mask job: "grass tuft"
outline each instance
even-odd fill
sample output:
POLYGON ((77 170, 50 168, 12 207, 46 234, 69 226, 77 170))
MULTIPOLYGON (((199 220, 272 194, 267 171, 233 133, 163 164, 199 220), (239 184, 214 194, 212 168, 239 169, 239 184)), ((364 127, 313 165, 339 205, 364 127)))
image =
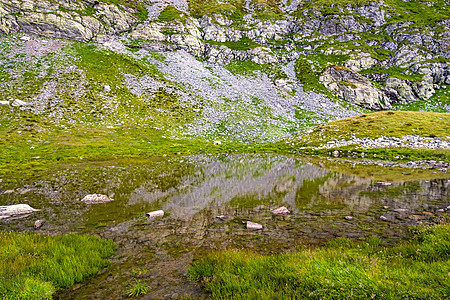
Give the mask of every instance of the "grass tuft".
POLYGON ((107 258, 114 253, 115 247, 112 241, 106 241, 96 237, 71 234, 58 236, 49 236, 26 233, 0 232, 0 299, 51 299, 52 295, 56 289, 69 287, 87 277, 95 274, 102 268, 108 265, 107 258))

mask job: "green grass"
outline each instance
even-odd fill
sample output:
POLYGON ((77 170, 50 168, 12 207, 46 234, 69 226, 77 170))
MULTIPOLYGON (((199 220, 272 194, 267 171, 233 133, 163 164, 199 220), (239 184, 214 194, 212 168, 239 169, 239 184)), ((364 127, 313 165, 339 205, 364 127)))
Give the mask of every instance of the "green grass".
POLYGON ((210 40, 206 41, 208 43, 212 45, 216 45, 219 46, 223 45, 233 50, 250 50, 260 46, 261 45, 244 36, 238 41, 233 41, 219 42, 210 40))
POLYGON ((439 225, 432 227, 416 229, 414 238, 409 241, 393 247, 385 247, 378 238, 369 237, 360 242, 353 242, 344 238, 333 239, 326 247, 315 249, 306 249, 291 253, 267 256, 256 254, 251 252, 230 250, 212 253, 200 259, 189 270, 190 278, 211 293, 213 299, 371 299, 447 299, 450 295, 450 282, 447 277, 450 270, 450 225, 439 225))
POLYGON ((102 268, 108 265, 107 258, 114 253, 115 247, 112 241, 106 241, 96 237, 71 234, 56 236, 49 236, 26 233, 0 232, 0 299, 51 299, 53 292, 57 289, 66 288, 90 276, 94 275, 102 268))
MULTIPOLYGON (((326 149, 316 149, 315 147, 326 145, 328 141, 339 140, 350 140, 354 138, 368 138, 375 139, 381 137, 401 137, 409 135, 415 135, 423 137, 438 138, 449 140, 450 124, 450 114, 429 112, 387 111, 365 114, 353 117, 330 122, 319 125, 305 132, 295 134, 283 142, 275 143, 280 150, 297 153, 300 152, 314 154, 323 154, 337 149, 334 148, 326 149)), ((446 161, 450 160, 450 151, 446 149, 429 150, 425 149, 415 149, 402 147, 388 148, 383 147, 367 149, 360 148, 354 145, 349 145, 338 148, 342 156, 352 156, 356 153, 359 158, 362 152, 366 153, 364 157, 388 160, 394 160, 397 156, 404 160, 412 160, 429 159, 442 160, 446 161)))
POLYGON ((387 111, 366 114, 330 122, 314 127, 310 133, 299 135, 297 141, 301 143, 307 143, 310 145, 320 145, 331 140, 343 139, 347 140, 353 137, 360 138, 377 138, 382 136, 391 137, 402 137, 408 135, 416 135, 426 137, 436 137, 449 140, 450 124, 450 114, 425 112, 387 111))
POLYGON ((273 64, 258 64, 251 61, 238 61, 234 60, 225 66, 225 68, 235 75, 242 75, 250 77, 255 76, 258 71, 267 74, 269 78, 273 80, 280 79, 287 79, 288 77, 279 64, 271 63, 273 64))
POLYGON ((160 14, 158 17, 158 20, 164 22, 170 21, 179 20, 183 19, 180 13, 176 8, 171 5, 169 5, 164 8, 164 9, 160 14))
POLYGON ((147 285, 140 280, 136 279, 129 290, 128 289, 127 296, 130 297, 135 297, 147 294, 149 292, 149 288, 148 285, 147 285))

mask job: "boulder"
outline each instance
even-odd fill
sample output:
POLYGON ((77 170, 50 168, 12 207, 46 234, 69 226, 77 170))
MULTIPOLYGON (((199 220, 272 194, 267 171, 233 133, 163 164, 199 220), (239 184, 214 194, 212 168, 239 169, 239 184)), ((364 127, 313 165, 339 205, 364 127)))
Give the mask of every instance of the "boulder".
POLYGON ((386 109, 390 107, 390 100, 385 93, 385 92, 373 86, 368 79, 347 67, 332 65, 325 69, 319 79, 328 89, 335 92, 340 97, 349 102, 368 109, 375 110, 386 109))
POLYGON ((114 200, 105 195, 97 194, 89 194, 85 196, 81 201, 86 203, 87 204, 91 204, 106 203, 114 200))
POLYGON ((5 206, 0 206, 0 220, 15 217, 20 217, 29 215, 34 212, 39 210, 33 208, 30 206, 26 204, 15 204, 17 205, 5 206))

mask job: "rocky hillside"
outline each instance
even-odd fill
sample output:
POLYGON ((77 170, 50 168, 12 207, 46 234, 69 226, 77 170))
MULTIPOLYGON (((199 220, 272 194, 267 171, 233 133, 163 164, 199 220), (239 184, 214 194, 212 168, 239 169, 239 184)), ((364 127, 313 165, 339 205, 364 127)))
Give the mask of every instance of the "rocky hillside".
POLYGON ((261 65, 291 66, 290 72, 282 70, 273 76, 272 81, 281 90, 288 93, 295 90, 295 83, 300 82, 306 90, 312 90, 332 98, 336 96, 346 101, 371 110, 387 109, 396 104, 421 103, 420 108, 431 109, 438 100, 442 110, 449 111, 446 88, 450 81, 450 73, 448 63, 450 56, 450 8, 447 0, 411 1, 394 0, 378 1, 354 0, 309 1, 285 0, 228 0, 224 1, 140 0, 0 0, 0 34, 5 35, 20 31, 35 36, 97 42, 101 44, 109 44, 114 41, 132 48, 140 48, 160 52, 182 49, 202 61, 226 65, 235 62, 251 62, 261 65))

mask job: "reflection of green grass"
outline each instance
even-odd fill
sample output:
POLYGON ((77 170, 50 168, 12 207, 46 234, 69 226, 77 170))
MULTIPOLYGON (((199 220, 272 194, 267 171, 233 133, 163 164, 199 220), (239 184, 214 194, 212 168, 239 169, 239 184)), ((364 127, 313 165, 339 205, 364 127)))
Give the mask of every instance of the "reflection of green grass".
POLYGON ((325 298, 340 299, 354 298, 359 299, 373 298, 392 299, 446 299, 450 289, 448 277, 450 270, 450 224, 427 228, 421 228, 412 240, 391 248, 384 247, 378 238, 368 238, 361 242, 355 242, 342 238, 331 241, 327 247, 316 249, 309 249, 287 254, 265 256, 249 252, 231 250, 211 253, 193 265, 189 270, 190 278, 212 294, 212 299, 321 299, 325 298))
POLYGON ((364 195, 369 196, 372 198, 379 199, 386 197, 392 198, 394 197, 398 197, 407 194, 409 194, 414 191, 421 190, 421 188, 419 184, 415 183, 416 184, 407 184, 406 186, 402 186, 388 187, 384 190, 376 191, 364 191, 360 192, 360 195, 364 195))
POLYGON ((86 277, 96 274, 100 269, 108 264, 106 258, 114 253, 114 244, 110 241, 105 241, 95 237, 74 235, 50 236, 30 234, 21 234, 9 232, 0 232, 0 298, 5 299, 50 299, 53 292, 58 288, 66 288, 82 280, 86 277))

